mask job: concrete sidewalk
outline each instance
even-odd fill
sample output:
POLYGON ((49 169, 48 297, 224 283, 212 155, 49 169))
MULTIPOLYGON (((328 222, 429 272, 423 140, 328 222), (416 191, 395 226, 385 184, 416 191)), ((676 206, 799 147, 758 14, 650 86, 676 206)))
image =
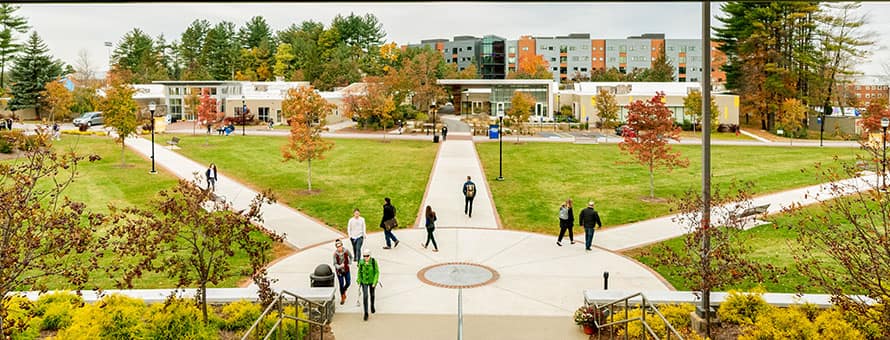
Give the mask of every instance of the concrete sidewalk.
MULTIPOLYGON (((279 203, 263 206, 262 214, 264 221, 263 225, 267 228, 285 236, 285 242, 291 246, 300 249, 306 248, 316 244, 331 241, 344 235, 289 207, 279 203)), ((203 187, 207 185, 203 177, 208 165, 200 164, 177 153, 172 151, 166 147, 156 144, 154 149, 157 166, 164 168, 179 178, 190 180, 194 180, 196 172, 200 177, 199 185, 203 187)), ((220 169, 218 176, 215 193, 224 197, 237 209, 246 209, 257 193, 229 177, 225 175, 225 169, 220 169)), ((137 136, 126 139, 126 146, 150 159, 151 155, 151 141, 137 136)))
MULTIPOLYGON (((489 190, 473 141, 454 138, 443 142, 440 146, 420 212, 421 217, 427 204, 437 213, 437 227, 468 227, 499 228, 500 224, 495 215, 494 205, 489 194, 489 190), (477 192, 473 204, 472 218, 464 214, 465 201, 462 189, 467 176, 471 176, 471 180, 475 183, 477 192)), ((423 217, 417 226, 423 228, 423 217)))
MULTIPOLYGON (((619 251, 634 248, 684 235, 689 231, 688 227, 673 221, 677 214, 614 227, 601 231, 596 231, 595 235, 594 244, 600 247, 614 251, 619 251)), ((827 183, 755 197, 751 200, 751 206, 757 206, 769 204, 768 214, 778 213, 794 204, 808 205, 832 199, 831 190, 832 185, 838 185, 846 195, 875 188, 877 179, 875 175, 871 174, 841 181, 836 184, 827 183)), ((721 220, 725 220, 732 207, 718 207, 712 207, 712 220, 716 226, 721 220)))
MULTIPOLYGON (((434 340, 457 340, 458 326, 458 318, 455 310, 454 314, 444 315, 375 314, 371 316, 367 322, 363 321, 361 314, 335 314, 332 323, 332 331, 337 339, 374 339, 411 340, 415 339, 434 340)), ((571 316, 548 317, 544 316, 507 316, 465 315, 463 317, 463 339, 508 340, 536 340, 545 339, 580 340, 589 338, 574 322, 571 316)))

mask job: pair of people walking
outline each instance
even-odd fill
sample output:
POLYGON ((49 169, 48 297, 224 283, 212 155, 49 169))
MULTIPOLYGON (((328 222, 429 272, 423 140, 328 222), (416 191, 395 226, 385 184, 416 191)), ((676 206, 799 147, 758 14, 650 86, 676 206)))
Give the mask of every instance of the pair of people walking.
MULTIPOLYGON (((594 208, 594 201, 589 201, 587 207, 580 212, 579 217, 579 226, 583 227, 585 231, 585 251, 591 251, 592 244, 595 228, 602 228, 602 223, 598 213, 594 208)), ((572 204, 572 199, 567 199, 560 207, 558 216, 560 225, 560 231, 556 244, 562 246, 561 242, 566 232, 568 232, 570 242, 574 245, 573 234, 573 226, 574 216, 572 204)))
MULTIPOLYGON (((348 221, 347 228, 347 233, 352 244, 356 263, 361 257, 361 252, 367 231, 367 226, 365 220, 361 215, 359 209, 355 208, 353 212, 353 217, 348 221)), ((384 229, 386 245, 382 249, 390 249, 398 245, 399 241, 391 230, 398 226, 396 217, 396 209, 391 203, 391 198, 384 198, 385 203, 383 206, 383 215, 379 226, 384 229)))
MULTIPOLYGON (((356 282, 360 285, 364 312, 363 319, 367 322, 369 315, 369 307, 372 314, 376 313, 375 302, 375 293, 379 280, 380 271, 379 266, 375 258, 372 258, 370 249, 362 250, 361 260, 358 260, 356 282)), ((348 249, 344 248, 342 243, 339 239, 335 241, 336 249, 333 255, 334 266, 340 288, 341 298, 340 305, 345 304, 346 298, 346 293, 351 284, 350 270, 351 254, 348 249)))

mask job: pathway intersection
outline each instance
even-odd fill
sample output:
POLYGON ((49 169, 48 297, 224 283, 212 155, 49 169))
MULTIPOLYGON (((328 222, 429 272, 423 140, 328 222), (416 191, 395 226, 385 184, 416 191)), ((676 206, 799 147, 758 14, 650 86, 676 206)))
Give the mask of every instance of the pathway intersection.
MULTIPOLYGON (((430 204, 439 215, 436 234, 440 252, 435 253, 420 246, 426 235, 422 225, 394 231, 401 241, 399 247, 384 251, 383 234, 372 227, 365 244, 379 260, 381 271, 381 285, 377 294, 378 314, 456 314, 458 291, 433 282, 423 273, 430 267, 446 263, 471 263, 491 270, 493 279, 481 286, 463 289, 464 314, 480 315, 570 316, 581 303, 583 290, 603 287, 602 274, 609 271, 609 287, 625 291, 665 291, 673 288, 650 269, 614 251, 640 246, 682 235, 687 231, 668 216, 597 231, 594 252, 585 252, 583 248, 583 229, 575 228, 578 243, 557 248, 554 236, 500 229, 500 224, 479 159, 469 134, 453 130, 440 146, 421 209, 430 204), (469 174, 479 189, 472 219, 464 215, 461 187, 469 174)), ((331 229, 314 219, 281 204, 264 207, 263 214, 267 228, 286 235, 287 243, 297 248, 297 252, 270 265, 268 273, 279 281, 273 286, 279 289, 309 288, 309 274, 319 264, 330 264, 334 239, 347 237, 342 233, 331 229)), ((756 197, 753 205, 770 203, 769 213, 774 213, 793 202, 808 204, 828 198, 826 186, 820 185, 756 197)), ((156 162, 181 178, 192 179, 195 172, 202 174, 206 167, 160 145, 155 145, 156 162)), ((245 207, 256 193, 237 181, 227 177, 222 169, 216 191, 231 201, 236 208, 245 207)), ((348 304, 336 307, 340 313, 360 313, 357 284, 353 283, 348 292, 348 304)), ((126 144, 139 153, 149 158, 151 142, 143 138, 129 138, 126 144)), ((871 176, 848 180, 851 192, 866 189, 871 176)))

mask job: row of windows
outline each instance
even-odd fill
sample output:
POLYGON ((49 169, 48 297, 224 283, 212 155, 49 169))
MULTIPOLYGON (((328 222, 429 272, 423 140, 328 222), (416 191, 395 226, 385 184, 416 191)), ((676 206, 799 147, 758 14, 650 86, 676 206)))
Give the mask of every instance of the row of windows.
MULTIPOLYGON (((880 93, 874 94, 867 94, 869 93, 865 94, 865 98, 880 98, 884 97, 884 94, 880 93)), ((856 94, 857 98, 861 98, 862 97, 860 93, 858 93, 856 94)))
POLYGON ((887 90, 889 86, 883 85, 864 85, 866 86, 860 85, 856 85, 855 88, 857 90, 887 90))

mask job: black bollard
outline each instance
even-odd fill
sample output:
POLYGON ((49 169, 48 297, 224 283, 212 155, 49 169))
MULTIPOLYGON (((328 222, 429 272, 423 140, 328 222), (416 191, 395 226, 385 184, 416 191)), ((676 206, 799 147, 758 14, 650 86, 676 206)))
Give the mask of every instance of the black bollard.
POLYGON ((608 290, 608 284, 609 272, 605 272, 603 273, 604 283, 604 290, 608 290))

